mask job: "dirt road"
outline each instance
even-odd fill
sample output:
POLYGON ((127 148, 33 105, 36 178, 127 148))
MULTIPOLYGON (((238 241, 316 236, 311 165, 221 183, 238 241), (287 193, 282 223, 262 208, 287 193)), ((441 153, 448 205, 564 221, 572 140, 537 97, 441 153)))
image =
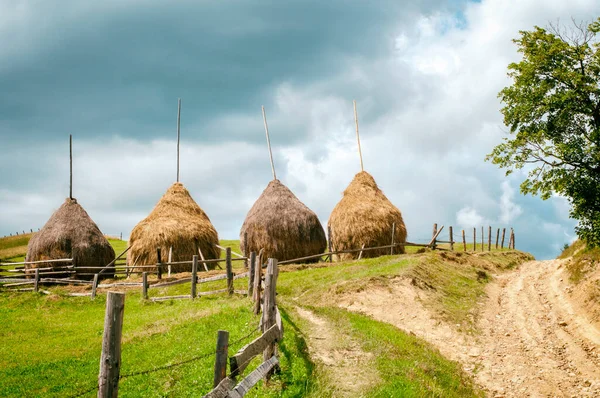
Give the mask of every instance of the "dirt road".
POLYGON ((407 281, 399 281, 391 288, 385 288, 353 295, 342 300, 339 305, 350 310, 362 312, 415 334, 436 345, 445 356, 463 363, 465 370, 473 375, 476 382, 487 390, 490 397, 600 397, 600 327, 590 322, 576 302, 571 301, 568 293, 569 287, 561 260, 527 262, 516 270, 496 276, 496 280, 489 286, 488 299, 482 303, 478 325, 480 332, 476 337, 463 335, 455 328, 441 321, 421 304, 424 293, 416 292, 407 281))

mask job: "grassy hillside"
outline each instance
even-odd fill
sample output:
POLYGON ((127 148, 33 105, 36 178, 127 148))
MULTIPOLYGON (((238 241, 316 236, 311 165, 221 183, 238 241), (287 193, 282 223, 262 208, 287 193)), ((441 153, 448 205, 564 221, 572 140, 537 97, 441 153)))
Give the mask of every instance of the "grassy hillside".
POLYGON ((570 274, 570 280, 574 283, 578 283, 584 279, 588 274, 596 270, 600 261, 600 248, 588 248, 583 241, 577 240, 568 247, 567 246, 557 258, 562 259, 572 258, 567 264, 567 268, 570 274))
MULTIPOLYGON (((515 251, 470 254, 427 251, 423 253, 329 264, 282 266, 278 286, 278 298, 285 328, 285 336, 280 346, 282 372, 270 384, 253 389, 249 396, 320 397, 335 396, 339 387, 307 353, 307 323, 297 315, 298 308, 308 308, 333 325, 337 337, 342 343, 352 341, 372 359, 366 372, 373 372, 372 382, 364 390, 364 396, 386 397, 399 392, 406 396, 482 396, 458 365, 445 359, 429 344, 394 327, 336 307, 336 296, 391 283, 397 278, 411 278, 416 288, 432 291, 426 303, 448 321, 464 324, 465 331, 472 331, 475 304, 482 296, 490 272, 511 267, 531 257, 515 251)), ((230 353, 234 352, 255 337, 258 320, 251 312, 251 304, 247 297, 221 295, 198 299, 152 303, 141 300, 139 289, 127 292, 124 324, 122 358, 124 375, 194 359, 182 365, 148 374, 125 377, 120 384, 120 395, 126 397, 197 396, 210 390, 212 381, 213 352, 218 329, 230 331, 230 353)), ((106 295, 101 293, 96 300, 63 296, 69 287, 53 287, 51 296, 0 291, 0 306, 2 353, 0 357, 0 396, 72 396, 94 387, 96 383, 106 295)), ((180 285, 151 291, 152 295, 187 294, 189 286, 180 285)), ((222 280, 210 286, 202 285, 201 290, 224 287, 222 280)), ((246 279, 236 280, 236 288, 243 289, 246 279)), ((236 241, 222 243, 235 246, 236 241)), ((93 397, 95 391, 83 395, 93 397)))

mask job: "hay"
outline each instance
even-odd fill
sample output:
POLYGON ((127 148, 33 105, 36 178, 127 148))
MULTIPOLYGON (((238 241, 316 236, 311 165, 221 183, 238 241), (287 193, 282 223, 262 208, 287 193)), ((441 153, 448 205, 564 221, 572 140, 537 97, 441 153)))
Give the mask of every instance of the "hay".
MULTIPOLYGON (((198 254, 199 247, 205 259, 215 259, 220 257, 220 249, 216 247, 219 241, 217 232, 205 213, 193 199, 187 189, 180 183, 174 183, 167 191, 147 217, 135 226, 131 233, 129 242, 130 248, 127 257, 127 264, 131 266, 152 265, 157 263, 157 248, 161 249, 161 262, 167 262, 169 250, 172 246, 172 261, 191 261, 193 256, 198 254)), ((191 264, 172 265, 172 272, 191 272, 191 264)), ((134 268, 133 272, 156 271, 156 268, 134 268)))
MULTIPOLYGON (((79 279, 93 279, 91 275, 78 275, 83 273, 97 273, 99 270, 91 270, 84 267, 103 267, 115 259, 115 252, 98 227, 83 208, 77 203, 76 199, 67 198, 65 202, 50 218, 41 230, 33 235, 28 245, 26 261, 34 261, 67 258, 73 258, 73 263, 79 279)), ((52 263, 50 264, 36 264, 28 266, 28 268, 43 268, 50 267, 55 268, 67 265, 67 263, 52 263)), ((112 273, 104 272, 101 277, 113 277, 112 273)), ((51 275, 56 278, 61 275, 51 275)))
POLYGON ((257 253, 264 248, 263 258, 275 258, 281 261, 323 253, 327 245, 326 237, 322 226, 316 214, 307 207, 284 185, 278 180, 273 180, 268 185, 248 213, 240 231, 240 246, 246 256, 252 251, 257 253))
MULTIPOLYGON (((332 236, 333 251, 338 250, 360 249, 363 244, 367 247, 373 247, 391 244, 391 234, 393 222, 395 225, 395 243, 406 243, 407 231, 401 213, 387 198, 379 188, 371 175, 364 171, 358 173, 344 192, 343 197, 331 213, 328 223, 332 236)), ((375 257, 391 253, 389 249, 376 250, 363 252, 363 257, 375 257)), ((341 259, 350 259, 358 257, 358 253, 342 254, 341 259)), ((404 253, 404 247, 394 248, 394 253, 404 253)))

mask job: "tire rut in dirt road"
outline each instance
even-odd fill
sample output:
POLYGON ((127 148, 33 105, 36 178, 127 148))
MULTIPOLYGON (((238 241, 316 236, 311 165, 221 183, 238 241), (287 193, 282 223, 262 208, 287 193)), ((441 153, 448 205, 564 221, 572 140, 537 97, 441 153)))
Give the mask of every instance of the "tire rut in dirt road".
POLYGON ((517 271, 498 276, 498 284, 490 287, 488 303, 479 323, 482 334, 477 340, 482 350, 480 369, 475 376, 476 380, 496 396, 517 397, 525 396, 540 397, 564 396, 569 397, 596 397, 600 395, 600 368, 595 350, 599 348, 596 343, 588 338, 598 333, 594 326, 588 322, 585 316, 574 311, 556 283, 563 280, 561 262, 557 260, 528 262, 522 265, 517 271), (592 346, 597 347, 588 354, 592 346), (585 330, 586 336, 580 331, 585 330))
POLYGON ((422 301, 427 298, 425 293, 410 289, 407 281, 398 281, 390 288, 378 288, 341 298, 338 305, 349 310, 368 314, 376 319, 393 324, 426 340, 438 347, 444 356, 462 363, 465 370, 473 375, 475 381, 493 397, 600 397, 600 332, 596 325, 590 323, 582 311, 569 301, 566 277, 560 260, 529 262, 521 265, 517 270, 496 276, 496 281, 488 286, 488 298, 482 308, 477 326, 481 334, 469 337, 444 322, 440 322, 434 312, 423 306, 422 301))

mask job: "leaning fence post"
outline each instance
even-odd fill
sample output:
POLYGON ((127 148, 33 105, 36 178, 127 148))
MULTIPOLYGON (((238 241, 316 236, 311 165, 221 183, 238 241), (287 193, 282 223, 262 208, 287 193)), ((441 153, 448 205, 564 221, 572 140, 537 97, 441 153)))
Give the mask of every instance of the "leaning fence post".
POLYGON ((98 381, 98 397, 106 398, 118 396, 118 385, 120 373, 121 357, 121 340, 124 310, 125 294, 118 292, 107 292, 106 310, 102 346, 102 352, 100 362, 100 371, 98 381))
POLYGON ((450 246, 450 250, 453 250, 454 248, 453 231, 453 227, 451 226, 449 226, 449 236, 450 246))
POLYGON ((159 280, 162 279, 162 268, 161 253, 161 249, 159 248, 157 248, 157 277, 159 280))
POLYGON ((39 292, 39 268, 36 268, 35 271, 34 292, 39 292))
POLYGON ((148 284, 147 277, 148 273, 147 272, 143 272, 142 275, 142 295, 144 299, 148 299, 148 284))
POLYGON ((231 248, 227 246, 226 251, 226 265, 227 283, 228 295, 232 295, 234 290, 233 281, 232 263, 231 258, 231 248))
POLYGON ((193 258, 192 268, 191 285, 191 291, 190 295, 192 300, 196 297, 196 288, 197 280, 198 260, 198 255, 194 255, 193 258))
POLYGON ((465 231, 466 230, 462 229, 462 235, 463 247, 465 252, 467 251, 466 240, 465 231))
POLYGON ((248 295, 249 297, 253 297, 254 277, 255 272, 256 254, 254 251, 251 251, 250 254, 249 270, 248 285, 248 295))
POLYGON ((390 255, 393 255, 394 244, 395 230, 395 221, 392 225, 392 231, 391 242, 390 255))
POLYGON ((228 354, 228 343, 229 333, 223 330, 219 330, 218 333, 216 349, 216 353, 214 371, 214 376, 213 387, 217 387, 222 380, 226 377, 227 370, 228 354))
POLYGON ((99 275, 97 272, 94 276, 92 286, 91 299, 94 300, 96 296, 96 291, 98 283, 98 279, 99 275))
POLYGON ((501 248, 502 249, 503 249, 505 238, 505 236, 506 228, 503 228, 502 231, 501 248))
MULTIPOLYGON (((269 258, 268 261, 267 271, 265 277, 265 289, 263 301, 262 328, 263 333, 265 332, 276 323, 276 286, 278 275, 278 268, 277 259, 269 258)), ((266 347, 263 353, 263 360, 266 361, 272 357, 275 353, 275 341, 266 347)), ((265 377, 265 382, 269 380, 272 372, 269 372, 265 377)))

